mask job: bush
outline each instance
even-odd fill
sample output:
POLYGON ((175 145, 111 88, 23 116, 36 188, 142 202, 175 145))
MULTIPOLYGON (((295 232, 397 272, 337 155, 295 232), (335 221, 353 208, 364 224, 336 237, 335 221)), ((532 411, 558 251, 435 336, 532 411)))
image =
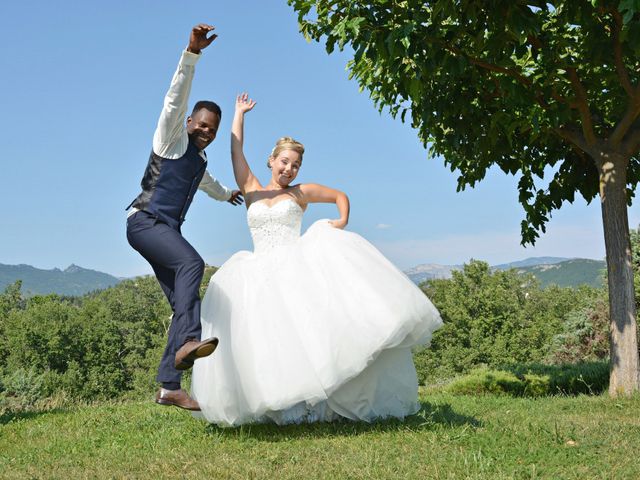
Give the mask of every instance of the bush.
POLYGON ((34 368, 22 369, 16 370, 9 375, 3 378, 1 391, 4 404, 14 410, 24 410, 34 405, 36 401, 45 396, 44 380, 42 375, 38 374, 34 368))
POLYGON ((487 394, 501 394, 515 396, 536 397, 557 394, 573 395, 582 394, 599 394, 607 389, 609 378, 609 368, 606 362, 592 362, 569 365, 551 366, 534 364, 513 366, 505 369, 478 368, 473 370, 467 375, 457 378, 444 388, 448 392, 456 394, 478 395, 487 394))
POLYGON ((78 342, 78 338, 83 328, 79 314, 79 309, 62 301, 59 297, 52 295, 40 297, 32 297, 24 309, 11 311, 6 320, 3 342, 6 346, 7 356, 5 361, 6 373, 10 373, 20 369, 27 369, 32 368, 36 371, 41 373, 48 369, 63 373, 70 360, 81 361, 84 354, 83 346, 78 342))
POLYGON ((433 383, 469 372, 473 369, 483 365, 496 369, 502 366, 517 363, 543 362, 551 356, 555 347, 553 338, 565 331, 566 319, 571 312, 590 302, 599 294, 599 290, 588 287, 576 289, 553 286, 541 290, 537 281, 530 275, 523 276, 514 270, 492 272, 486 262, 472 261, 447 280, 433 280, 421 286, 441 313, 445 325, 435 332, 430 347, 415 352, 416 367, 421 383, 433 383))
MULTIPOLYGON (((144 374, 153 379, 153 371, 139 359, 146 359, 148 351, 157 351, 165 340, 165 325, 169 308, 154 278, 144 278, 126 282, 108 290, 73 299, 64 298, 54 295, 32 297, 19 308, 11 308, 1 322, 0 352, 3 356, 0 373, 0 380, 5 386, 5 399, 13 398, 6 387, 15 383, 26 370, 39 378, 38 389, 32 391, 40 398, 63 394, 72 399, 94 400, 119 397, 134 388, 134 379, 140 369, 144 369, 144 374)), ((27 403, 32 402, 31 394, 27 403)))
POLYGON ((549 363, 567 363, 571 362, 601 360, 606 359, 609 354, 609 311, 606 297, 604 295, 591 304, 580 309, 574 311, 568 316, 564 330, 553 339, 554 347, 549 357, 549 363))
MULTIPOLYGON (((112 288, 78 297, 61 297, 56 295, 34 296, 25 301, 20 292, 20 282, 10 286, 0 296, 0 408, 27 408, 40 399, 52 397, 74 400, 97 400, 135 395, 147 395, 155 389, 155 372, 164 348, 171 319, 171 308, 154 277, 141 277, 121 282, 112 288)), ((215 268, 207 267, 201 288, 202 294, 215 268)))
POLYGON ((455 380, 447 386, 446 391, 456 394, 474 395, 489 394, 507 394, 518 395, 522 394, 524 387, 523 382, 512 373, 498 370, 493 370, 486 368, 479 368, 473 370, 468 374, 455 380))

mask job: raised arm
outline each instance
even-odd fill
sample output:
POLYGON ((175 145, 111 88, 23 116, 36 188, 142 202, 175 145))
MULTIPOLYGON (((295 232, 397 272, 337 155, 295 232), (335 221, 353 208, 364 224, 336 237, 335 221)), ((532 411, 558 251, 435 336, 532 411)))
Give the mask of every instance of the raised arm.
POLYGON ((303 195, 303 201, 306 203, 335 203, 337 207, 340 217, 329 222, 336 228, 344 228, 348 223, 350 208, 349 200, 346 194, 340 191, 317 184, 302 184, 299 189, 303 195))
POLYGON ((188 47, 183 53, 165 98, 163 107, 153 139, 153 149, 156 154, 166 158, 176 158, 181 156, 187 148, 188 139, 185 127, 185 117, 187 112, 188 100, 195 69, 195 65, 200 57, 201 50, 211 44, 217 35, 206 36, 215 28, 209 25, 201 24, 192 28, 188 47))
POLYGON ((231 154, 234 174, 237 184, 243 195, 262 187, 259 182, 252 172, 247 162, 243 152, 244 130, 244 114, 254 108, 256 102, 248 97, 248 94, 244 93, 237 97, 234 117, 232 125, 231 142, 231 154))

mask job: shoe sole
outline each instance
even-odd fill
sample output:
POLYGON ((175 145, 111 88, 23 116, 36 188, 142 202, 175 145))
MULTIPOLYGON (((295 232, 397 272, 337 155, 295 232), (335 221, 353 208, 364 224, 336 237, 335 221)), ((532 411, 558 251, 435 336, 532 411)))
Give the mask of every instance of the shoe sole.
POLYGON ((173 402, 167 400, 161 399, 156 399, 155 402, 156 403, 160 405, 167 406, 174 406, 185 410, 194 411, 201 411, 201 409, 197 409, 189 408, 173 402))
POLYGON ((196 359, 205 357, 210 355, 214 352, 217 347, 218 343, 218 339, 214 338, 211 342, 202 345, 183 358, 180 363, 176 364, 175 367, 178 370, 186 370, 192 367, 196 359))

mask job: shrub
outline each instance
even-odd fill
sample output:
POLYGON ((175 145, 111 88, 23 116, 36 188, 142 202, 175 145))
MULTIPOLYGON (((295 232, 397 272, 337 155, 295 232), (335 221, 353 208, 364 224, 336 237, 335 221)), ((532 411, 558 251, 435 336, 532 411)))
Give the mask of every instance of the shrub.
MULTIPOLYGON (((156 314, 168 305, 154 279, 139 279, 137 283, 132 281, 123 287, 116 287, 103 292, 88 295, 80 299, 64 299, 55 295, 31 297, 21 309, 12 309, 2 323, 1 352, 6 352, 0 372, 0 378, 4 384, 10 384, 15 373, 27 370, 34 372, 41 378, 42 388, 37 391, 41 398, 66 392, 69 398, 91 400, 117 397, 132 389, 134 373, 141 368, 153 379, 153 374, 145 364, 141 366, 137 358, 145 358, 147 350, 155 350, 159 341, 164 340, 164 329, 156 314)), ((166 311, 161 314, 167 319, 166 311)))
POLYGON ((569 313, 564 324, 563 331, 552 338, 552 348, 548 357, 548 362, 553 364, 572 363, 583 361, 590 361, 605 360, 609 354, 609 311, 607 299, 604 290, 600 296, 590 299, 586 305, 569 313))
POLYGON ((2 395, 6 404, 13 409, 18 410, 26 409, 34 405, 37 400, 44 397, 44 381, 42 375, 38 374, 35 368, 29 368, 27 369, 19 368, 3 378, 2 387, 2 395))
POLYGON ((498 370, 493 370, 486 368, 473 369, 469 374, 468 374, 453 381, 446 389, 449 393, 470 395, 493 394, 505 394, 520 395, 524 390, 524 383, 512 373, 498 370))
POLYGON ((541 290, 537 281, 530 275, 522 276, 514 270, 492 272, 486 262, 472 261, 447 280, 433 280, 421 286, 441 313, 445 325, 435 332, 430 348, 415 351, 416 368, 421 383, 431 383, 469 372, 482 364, 492 368, 515 363, 541 362, 549 358, 555 346, 551 339, 564 332, 567 317, 572 311, 585 305, 598 295, 599 290, 588 287, 576 289, 553 286, 541 290))
POLYGON ((599 394, 607 389, 609 378, 609 371, 608 364, 603 361, 568 365, 552 366, 535 364, 527 365, 518 365, 503 369, 476 368, 468 374, 456 379, 446 386, 445 390, 451 393, 472 395, 493 394, 500 394, 516 396, 536 397, 557 394, 575 395, 580 394, 599 394))
MULTIPOLYGON (((42 398, 52 397, 68 399, 96 400, 132 395, 148 395, 155 387, 155 372, 165 345, 167 332, 171 321, 171 310, 165 297, 154 277, 141 277, 125 281, 104 291, 93 292, 82 297, 61 297, 56 295, 34 296, 25 301, 20 294, 20 281, 9 287, 0 296, 0 408, 25 408, 42 398)), ((215 268, 207 267, 201 289, 202 294, 215 268)))

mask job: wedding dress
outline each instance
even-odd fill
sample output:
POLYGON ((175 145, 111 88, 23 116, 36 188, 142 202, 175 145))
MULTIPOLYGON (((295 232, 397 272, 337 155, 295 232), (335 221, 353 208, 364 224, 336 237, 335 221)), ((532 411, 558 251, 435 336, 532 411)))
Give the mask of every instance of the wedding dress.
POLYGON ((422 291, 367 241, 355 233, 334 228, 325 220, 316 221, 304 234, 300 235, 303 210, 292 197, 269 206, 263 201, 253 202, 246 212, 255 252, 241 251, 232 256, 212 277, 202 304, 202 338, 219 337, 218 349, 210 356, 195 361, 192 377, 192 394, 199 403, 205 420, 221 425, 237 425, 250 422, 273 422, 280 424, 333 420, 341 417, 366 421, 388 417, 402 418, 418 411, 416 374, 411 353, 412 346, 429 343, 433 331, 442 324, 439 313, 422 291))

